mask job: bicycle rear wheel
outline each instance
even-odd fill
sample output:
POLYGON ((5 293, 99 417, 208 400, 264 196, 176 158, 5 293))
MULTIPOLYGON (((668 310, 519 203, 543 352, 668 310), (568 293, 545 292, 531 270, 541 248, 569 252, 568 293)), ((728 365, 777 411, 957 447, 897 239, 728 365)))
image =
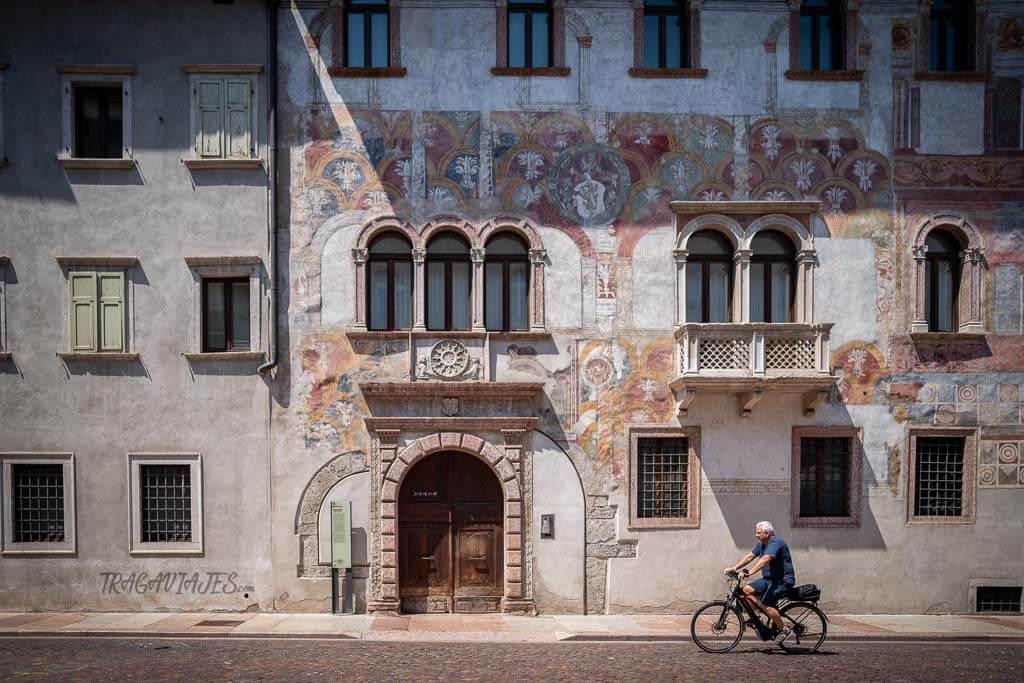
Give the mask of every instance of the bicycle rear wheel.
POLYGON ((780 647, 787 652, 799 654, 810 654, 817 650, 824 641, 827 634, 827 620, 824 614, 812 603, 794 602, 788 604, 780 610, 783 621, 794 633, 780 643, 780 647))
POLYGON ((724 653, 733 649, 741 641, 745 626, 743 617, 735 606, 730 607, 725 601, 713 601, 701 607, 693 616, 691 623, 691 635, 695 643, 703 650, 710 653, 724 653))

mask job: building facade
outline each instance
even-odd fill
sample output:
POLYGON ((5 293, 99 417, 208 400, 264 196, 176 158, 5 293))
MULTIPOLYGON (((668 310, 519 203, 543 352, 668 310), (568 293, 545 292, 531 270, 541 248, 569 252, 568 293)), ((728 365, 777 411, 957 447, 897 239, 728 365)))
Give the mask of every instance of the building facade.
MULTIPOLYGON (((821 585, 826 608, 851 612, 965 612, 1020 608, 1019 521, 1024 505, 1024 246, 1021 99, 1024 10, 1019 2, 643 0, 295 1, 265 12, 261 3, 196 4, 184 27, 202 18, 209 57, 155 55, 147 39, 102 58, 71 53, 60 60, 135 63, 131 168, 144 169, 141 140, 147 130, 163 142, 137 188, 122 179, 73 183, 74 159, 18 174, 19 157, 37 155, 42 127, 17 93, 55 67, 12 37, 5 71, 1 195, 10 208, 0 248, 6 255, 3 397, 4 530, 17 528, 15 478, 44 475, 17 466, 73 463, 75 490, 64 497, 79 535, 67 558, 31 552, 43 547, 5 541, 3 606, 21 609, 68 605, 138 609, 216 608, 323 612, 332 609, 331 503, 352 502, 352 580, 357 611, 602 613, 687 612, 721 591, 722 570, 752 546, 754 523, 768 518, 794 551, 798 581, 821 585), (136 540, 143 476, 179 476, 202 463, 202 546, 178 548, 136 540), (105 352, 102 316, 93 348, 76 349, 76 273, 103 286, 107 267, 125 273, 125 348, 105 352), (203 346, 217 308, 202 291, 249 275, 250 338, 238 361, 203 346), (230 596, 122 589, 143 572, 190 578, 234 572, 230 596), (251 151, 235 146, 233 83, 253 82, 251 151), (140 99, 146 54, 168 73, 152 106, 140 99), (88 353, 132 355, 138 347, 145 371, 105 370, 88 353), (231 12, 253 40, 215 40, 231 12), (194 86, 194 99, 168 108, 170 82, 194 86), (35 579, 41 566, 67 586, 41 592, 35 579), (178 470, 141 470, 149 453, 178 470), (52 235, 43 254, 30 225, 52 235), (67 359, 44 354, 39 334, 67 359), (134 190, 140 203, 113 211, 134 190), (40 417, 65 420, 56 434, 40 417), (79 244, 90 220, 95 241, 79 244), (23 60, 39 73, 16 76, 23 60)), ((59 93, 34 90, 56 113, 59 93)))

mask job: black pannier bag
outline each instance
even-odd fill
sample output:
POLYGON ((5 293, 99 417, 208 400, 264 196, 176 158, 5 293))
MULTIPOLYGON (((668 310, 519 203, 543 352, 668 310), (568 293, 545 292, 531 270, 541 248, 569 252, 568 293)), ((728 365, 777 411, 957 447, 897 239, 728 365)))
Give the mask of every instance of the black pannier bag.
POLYGON ((806 585, 796 586, 789 589, 787 595, 787 599, 795 601, 816 601, 820 599, 820 589, 814 584, 804 584, 806 585))

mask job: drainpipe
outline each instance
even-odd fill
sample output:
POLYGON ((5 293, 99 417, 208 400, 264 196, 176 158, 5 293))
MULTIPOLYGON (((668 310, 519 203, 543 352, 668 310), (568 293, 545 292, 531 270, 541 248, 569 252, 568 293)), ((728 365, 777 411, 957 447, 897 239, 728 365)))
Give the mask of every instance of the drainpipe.
POLYGON ((266 9, 268 16, 267 54, 268 64, 267 75, 268 89, 268 194, 267 198, 268 210, 268 238, 269 243, 268 262, 269 281, 268 302, 269 333, 268 360, 256 369, 262 376, 277 365, 277 314, 276 231, 277 161, 276 157, 277 145, 276 107, 277 103, 277 53, 278 31, 278 0, 267 0, 266 9))

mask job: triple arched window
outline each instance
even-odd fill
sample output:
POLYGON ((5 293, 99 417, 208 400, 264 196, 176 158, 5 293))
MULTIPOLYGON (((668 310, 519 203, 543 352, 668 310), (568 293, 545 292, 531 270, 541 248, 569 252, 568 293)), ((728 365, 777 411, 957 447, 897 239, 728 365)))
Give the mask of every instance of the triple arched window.
POLYGON ((490 231, 482 237, 457 229, 433 231, 421 248, 413 245, 418 235, 395 226, 396 230, 377 230, 366 243, 367 247, 354 249, 358 280, 365 282, 365 299, 358 308, 356 327, 379 331, 419 329, 434 331, 455 331, 472 330, 502 332, 539 330, 544 328, 543 293, 543 272, 544 250, 533 245, 537 240, 510 229, 490 231), (539 295, 531 297, 539 289, 539 295))

